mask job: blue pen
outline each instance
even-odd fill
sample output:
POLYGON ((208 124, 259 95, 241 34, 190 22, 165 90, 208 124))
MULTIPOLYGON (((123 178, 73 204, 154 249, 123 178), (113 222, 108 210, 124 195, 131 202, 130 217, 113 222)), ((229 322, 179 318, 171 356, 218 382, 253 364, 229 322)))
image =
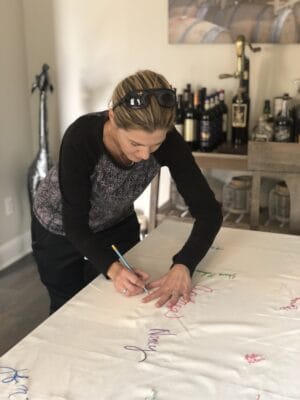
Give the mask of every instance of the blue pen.
MULTIPOLYGON (((111 245, 112 248, 118 256, 120 260, 124 267, 125 267, 130 271, 137 275, 133 268, 130 265, 122 255, 116 247, 115 245, 111 245)), ((149 292, 145 286, 144 285, 143 291, 148 294, 149 292)))

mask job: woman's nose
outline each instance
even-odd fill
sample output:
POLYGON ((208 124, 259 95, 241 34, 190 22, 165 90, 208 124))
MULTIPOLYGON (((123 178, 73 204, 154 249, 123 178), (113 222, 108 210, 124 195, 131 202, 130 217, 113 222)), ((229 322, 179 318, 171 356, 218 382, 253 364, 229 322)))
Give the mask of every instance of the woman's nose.
POLYGON ((140 157, 144 160, 147 160, 149 158, 150 154, 150 149, 147 147, 143 147, 145 148, 140 149, 140 155, 139 153, 140 157))

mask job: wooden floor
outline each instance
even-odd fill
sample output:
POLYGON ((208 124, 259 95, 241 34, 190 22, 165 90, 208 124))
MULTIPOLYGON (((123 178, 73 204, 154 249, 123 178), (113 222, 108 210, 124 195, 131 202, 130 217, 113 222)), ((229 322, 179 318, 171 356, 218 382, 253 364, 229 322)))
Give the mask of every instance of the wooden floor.
POLYGON ((32 255, 30 254, 4 270, 0 272, 0 356, 7 351, 48 317, 49 303, 47 292, 45 288, 40 281, 36 266, 32 255))

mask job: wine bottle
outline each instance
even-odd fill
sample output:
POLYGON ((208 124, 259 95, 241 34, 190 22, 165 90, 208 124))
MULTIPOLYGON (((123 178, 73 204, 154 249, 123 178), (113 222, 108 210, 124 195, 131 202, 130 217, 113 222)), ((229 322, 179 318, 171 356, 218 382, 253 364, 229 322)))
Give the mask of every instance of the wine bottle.
POLYGON ((200 125, 199 140, 200 150, 204 152, 207 152, 212 151, 211 129, 212 128, 211 123, 210 102, 209 97, 207 97, 205 101, 204 110, 201 121, 200 125))
POLYGON ((177 97, 176 113, 175 126, 176 130, 183 136, 183 131, 184 117, 183 102, 183 98, 182 94, 179 94, 177 97))
POLYGON ((249 111, 250 101, 247 93, 245 87, 240 86, 238 90, 237 95, 233 97, 232 104, 232 143, 234 148, 238 148, 243 145, 247 144, 248 138, 248 129, 249 111))
POLYGON ((189 99, 187 108, 185 113, 184 126, 184 139, 185 141, 189 146, 191 150, 196 150, 197 146, 196 129, 196 120, 195 111, 193 105, 193 93, 189 93, 189 99))
POLYGON ((221 90, 219 93, 219 100, 220 108, 222 115, 222 143, 226 143, 228 139, 228 108, 225 102, 225 95, 224 90, 221 90))

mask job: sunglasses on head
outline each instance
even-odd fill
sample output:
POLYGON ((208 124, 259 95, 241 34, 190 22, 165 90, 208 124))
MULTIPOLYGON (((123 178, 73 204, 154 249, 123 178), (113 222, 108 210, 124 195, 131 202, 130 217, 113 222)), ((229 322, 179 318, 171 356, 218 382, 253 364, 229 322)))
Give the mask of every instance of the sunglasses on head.
POLYGON ((113 110, 118 106, 123 105, 129 108, 134 109, 140 109, 145 108, 149 105, 151 96, 154 96, 158 103, 162 107, 171 108, 176 105, 176 97, 175 90, 171 89, 160 88, 154 89, 148 89, 132 91, 128 93, 122 98, 113 106, 113 110))

